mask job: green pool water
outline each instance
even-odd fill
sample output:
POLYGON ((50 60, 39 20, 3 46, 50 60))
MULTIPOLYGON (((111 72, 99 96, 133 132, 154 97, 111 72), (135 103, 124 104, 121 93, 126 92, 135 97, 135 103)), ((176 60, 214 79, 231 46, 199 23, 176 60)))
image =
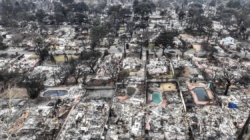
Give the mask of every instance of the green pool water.
POLYGON ((161 92, 155 91, 154 91, 152 95, 152 101, 156 104, 160 104, 162 101, 162 97, 160 93, 161 92))

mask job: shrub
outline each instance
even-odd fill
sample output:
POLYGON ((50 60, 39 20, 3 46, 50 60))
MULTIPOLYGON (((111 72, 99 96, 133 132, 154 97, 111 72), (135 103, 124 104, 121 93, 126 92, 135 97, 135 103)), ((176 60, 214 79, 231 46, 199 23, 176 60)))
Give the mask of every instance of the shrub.
POLYGON ((3 43, 0 42, 0 50, 4 50, 8 48, 8 46, 3 43))
POLYGON ((8 55, 8 53, 2 53, 1 55, 0 53, 0 57, 5 57, 5 59, 8 55))
POLYGON ((127 95, 131 96, 132 95, 135 93, 136 89, 132 87, 127 87, 127 95))

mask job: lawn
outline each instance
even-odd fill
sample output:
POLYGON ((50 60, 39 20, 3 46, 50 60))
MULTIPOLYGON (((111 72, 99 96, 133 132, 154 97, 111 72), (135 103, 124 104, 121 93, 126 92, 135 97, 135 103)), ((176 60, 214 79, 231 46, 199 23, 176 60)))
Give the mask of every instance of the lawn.
POLYGON ((127 95, 132 96, 135 92, 137 90, 133 87, 127 87, 127 95))
MULTIPOLYGON (((51 46, 53 45, 49 46, 49 50, 53 50, 53 46, 51 46)), ((59 48, 59 46, 55 46, 55 50, 58 50, 59 48)))
POLYGON ((173 78, 173 75, 158 75, 160 76, 154 75, 150 75, 150 78, 148 79, 169 79, 173 78))
POLYGON ((33 55, 29 56, 29 59, 38 59, 40 57, 37 55, 33 55))
POLYGON ((180 34, 179 36, 186 38, 193 38, 193 36, 189 34, 180 34))
POLYGON ((16 87, 9 89, 5 89, 3 93, 0 94, 0 98, 7 98, 18 99, 22 99, 29 98, 27 92, 28 91, 24 88, 14 88, 16 87))
POLYGON ((125 32, 125 28, 124 27, 120 27, 119 30, 120 33, 124 33, 125 32))
POLYGON ((153 43, 149 43, 148 48, 149 49, 153 49, 155 47, 158 49, 161 47, 157 46, 156 47, 153 43))
POLYGON ((120 29, 119 31, 120 33, 124 33, 126 31, 124 29, 120 29))
MULTIPOLYGON (((54 56, 55 60, 56 60, 56 64, 60 64, 64 62, 65 62, 64 55, 57 55, 59 56, 54 56)), ((73 59, 76 59, 80 56, 74 55, 67 55, 68 57, 69 60, 72 56, 73 59)), ((53 63, 49 60, 48 63, 51 64, 53 63)))

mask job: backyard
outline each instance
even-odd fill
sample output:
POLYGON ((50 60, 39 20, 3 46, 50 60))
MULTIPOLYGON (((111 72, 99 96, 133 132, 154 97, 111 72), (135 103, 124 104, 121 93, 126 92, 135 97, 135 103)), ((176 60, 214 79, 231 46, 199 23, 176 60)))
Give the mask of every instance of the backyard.
MULTIPOLYGON (((58 56, 54 56, 55 60, 56 60, 56 64, 60 64, 65 62, 66 61, 64 55, 56 55, 58 56)), ((80 56, 74 55, 67 55, 69 61, 71 58, 76 59, 80 56)), ((48 64, 52 64, 53 62, 49 60, 48 63, 48 64)))

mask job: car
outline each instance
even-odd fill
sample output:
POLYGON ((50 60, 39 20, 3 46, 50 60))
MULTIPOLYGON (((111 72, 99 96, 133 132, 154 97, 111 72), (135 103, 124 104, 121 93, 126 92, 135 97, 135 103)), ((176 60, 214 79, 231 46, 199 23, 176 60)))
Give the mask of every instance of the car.
POLYGON ((229 51, 228 54, 232 54, 234 52, 229 51))
POLYGON ((168 53, 177 53, 173 50, 168 50, 168 53))

